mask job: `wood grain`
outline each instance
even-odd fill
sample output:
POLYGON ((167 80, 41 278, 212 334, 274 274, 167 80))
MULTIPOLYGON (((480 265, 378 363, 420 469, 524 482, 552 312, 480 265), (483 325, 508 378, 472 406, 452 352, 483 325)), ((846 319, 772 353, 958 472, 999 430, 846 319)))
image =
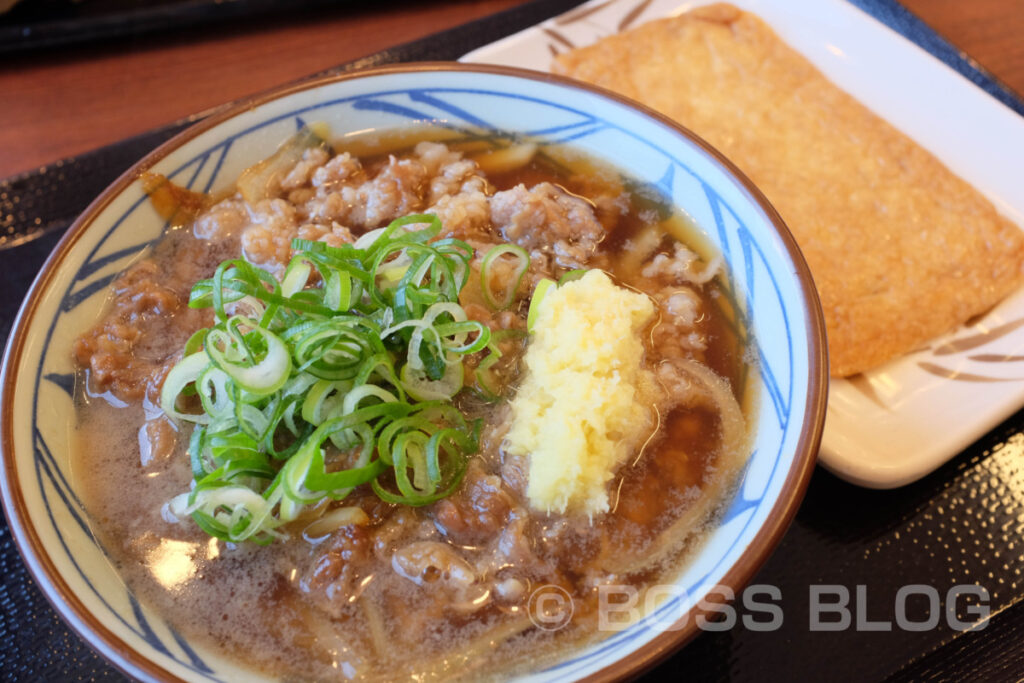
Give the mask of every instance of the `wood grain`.
POLYGON ((904 6, 926 22, 942 36, 965 53, 984 69, 1017 93, 1024 94, 1024 2, 1020 0, 902 0, 904 6))
POLYGON ((0 60, 0 178, 73 155, 222 104, 517 5, 525 0, 466 0, 459 2, 339 3, 337 8, 284 21, 277 19, 163 35, 149 35, 108 46, 66 49, 50 53, 42 52, 0 60))
MULTIPOLYGON (((269 20, 118 41, 110 45, 73 48, 5 58, 0 65, 0 177, 4 177, 132 135, 224 103, 393 46, 521 4, 525 0, 464 0, 460 2, 390 2, 383 10, 368 2, 356 11, 353 3, 340 3, 338 8, 281 20, 269 20)), ((1016 0, 905 0, 906 6, 1014 90, 1024 93, 1024 3, 1016 0)))

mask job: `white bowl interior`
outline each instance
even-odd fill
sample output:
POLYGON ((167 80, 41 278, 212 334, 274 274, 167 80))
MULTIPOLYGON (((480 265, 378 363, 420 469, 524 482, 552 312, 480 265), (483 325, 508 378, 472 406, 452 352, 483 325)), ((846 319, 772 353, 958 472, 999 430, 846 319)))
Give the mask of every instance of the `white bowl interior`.
MULTIPOLYGON (((619 102, 561 84, 492 73, 433 70, 387 73, 326 83, 263 103, 216 125, 169 152, 151 168, 178 183, 200 191, 227 188, 244 168, 269 154, 304 122, 325 121, 334 135, 425 122, 459 128, 486 127, 573 145, 657 187, 693 218, 711 244, 724 254, 729 268, 727 289, 739 298, 759 361, 760 401, 755 407, 756 443, 740 489, 694 562, 678 577, 678 593, 638 623, 537 676, 574 678, 596 672, 647 643, 725 577, 769 518, 798 455, 806 408, 814 348, 807 339, 814 323, 789 250, 764 211, 711 154, 672 129, 619 102)), ((6 376, 15 382, 11 395, 16 482, 27 507, 24 525, 34 528, 46 559, 28 557, 30 566, 53 602, 63 603, 60 591, 43 569, 48 563, 86 610, 120 640, 170 674, 189 680, 233 679, 240 675, 237 665, 185 639, 130 595, 89 531, 87 514, 75 494, 68 447, 73 426, 71 341, 94 320, 112 279, 164 231, 164 221, 152 210, 138 182, 132 182, 108 202, 62 256, 36 307, 23 316, 25 344, 6 376)), ((146 675, 121 652, 93 638, 92 643, 121 667, 140 677, 146 675)), ((81 633, 91 630, 71 608, 61 611, 81 633)))

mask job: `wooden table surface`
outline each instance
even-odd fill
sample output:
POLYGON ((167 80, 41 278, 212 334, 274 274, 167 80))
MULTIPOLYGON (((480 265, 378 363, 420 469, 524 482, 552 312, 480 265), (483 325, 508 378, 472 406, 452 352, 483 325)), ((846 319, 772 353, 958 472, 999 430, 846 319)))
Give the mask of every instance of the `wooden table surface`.
MULTIPOLYGON (((390 2, 382 9, 372 9, 370 3, 339 3, 337 8, 304 13, 288 21, 277 18, 209 28, 115 40, 102 44, 0 57, 0 178, 100 146, 230 101, 525 2, 522 0, 463 0, 456 2, 390 2)), ((1024 4, 1019 0, 902 0, 907 7, 1017 93, 1024 93, 1024 4)))

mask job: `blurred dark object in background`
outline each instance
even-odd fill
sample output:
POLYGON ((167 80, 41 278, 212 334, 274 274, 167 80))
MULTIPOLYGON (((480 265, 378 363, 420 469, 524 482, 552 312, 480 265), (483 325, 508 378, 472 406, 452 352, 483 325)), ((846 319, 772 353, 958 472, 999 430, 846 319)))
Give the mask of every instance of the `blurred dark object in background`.
POLYGON ((3 12, 4 7, 11 4, 9 0, 0 0, 0 55, 24 51, 138 35, 171 29, 214 24, 218 22, 294 13, 320 7, 349 5, 338 0, 22 0, 3 12))

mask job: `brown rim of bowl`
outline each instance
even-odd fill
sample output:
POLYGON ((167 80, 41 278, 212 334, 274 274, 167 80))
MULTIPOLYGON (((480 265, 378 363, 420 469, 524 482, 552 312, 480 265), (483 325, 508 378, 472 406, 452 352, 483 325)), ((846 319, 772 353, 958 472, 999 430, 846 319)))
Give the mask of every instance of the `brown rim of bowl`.
MULTIPOLYGON (((7 343, 0 380, 0 494, 15 543, 32 576, 54 609, 80 636, 126 674, 170 681, 182 680, 140 654, 103 625, 75 595, 57 571, 34 529, 24 521, 28 519, 26 504, 18 487, 12 440, 14 370, 25 346, 28 325, 43 294, 64 258, 99 213, 144 172, 179 146, 234 116, 281 97, 341 81, 395 73, 457 71, 485 73, 545 82, 592 93, 638 110, 656 122, 691 140, 729 172, 735 182, 761 209, 778 234, 800 280, 808 321, 807 328, 809 381, 804 409, 806 417, 797 446, 794 462, 764 525, 720 583, 738 592, 764 564, 785 533, 802 500, 813 470, 824 424, 828 382, 824 320, 810 271, 789 229, 765 197, 739 169, 695 133, 646 106, 599 87, 552 74, 509 67, 448 62, 423 62, 383 66, 308 80, 263 92, 219 110, 157 147, 121 175, 94 200, 67 230, 38 273, 17 315, 7 343)), ((589 681, 608 681, 638 674, 650 668, 697 635, 696 607, 675 622, 684 626, 678 630, 667 629, 634 652, 583 679, 589 681)))

